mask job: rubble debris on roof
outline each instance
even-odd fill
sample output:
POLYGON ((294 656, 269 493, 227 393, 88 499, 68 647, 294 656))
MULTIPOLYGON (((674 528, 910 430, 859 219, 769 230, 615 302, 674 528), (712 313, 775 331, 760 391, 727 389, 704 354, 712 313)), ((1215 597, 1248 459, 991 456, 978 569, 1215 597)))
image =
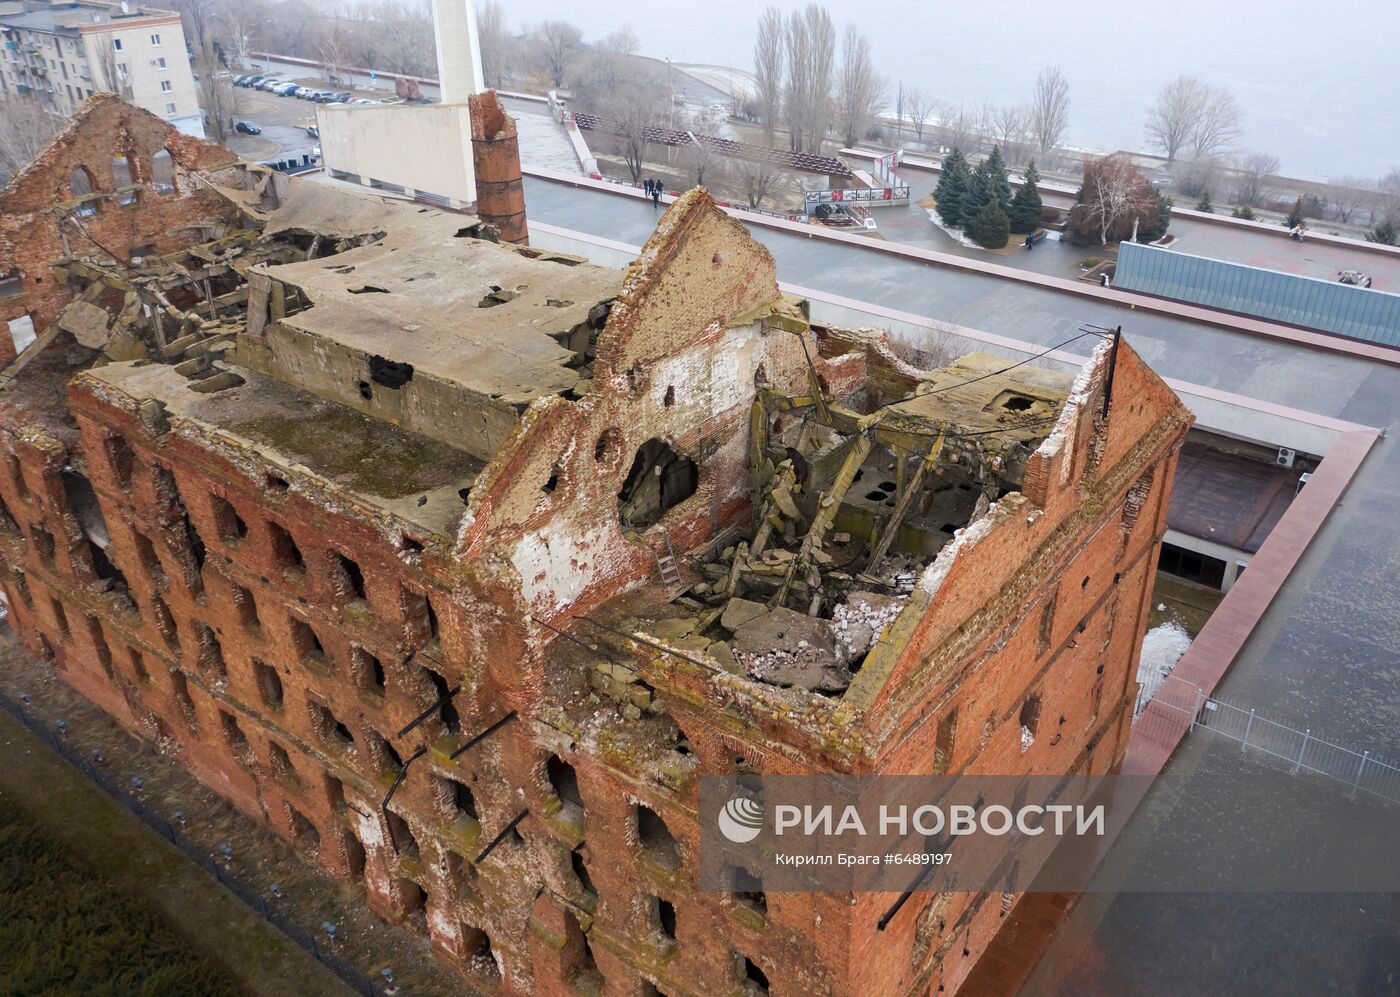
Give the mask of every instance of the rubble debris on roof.
POLYGON ((875 404, 867 398, 828 399, 820 387, 801 397, 761 391, 752 452, 755 510, 750 530, 700 566, 699 577, 676 601, 700 611, 691 629, 698 636, 723 639, 745 673, 762 682, 830 694, 843 692, 880 635, 895 621, 922 572, 959 530, 984 516, 997 499, 1020 488, 1028 460, 1059 418, 1072 381, 1068 375, 1026 368, 1003 374, 1004 359, 973 353, 936 370, 914 374, 904 395, 875 404))

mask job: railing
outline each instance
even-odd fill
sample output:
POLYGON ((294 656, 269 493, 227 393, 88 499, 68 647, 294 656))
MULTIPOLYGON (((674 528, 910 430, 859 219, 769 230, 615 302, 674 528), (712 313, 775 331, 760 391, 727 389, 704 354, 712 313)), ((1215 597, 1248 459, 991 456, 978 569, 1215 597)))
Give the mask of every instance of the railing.
MULTIPOLYGON (((837 158, 753 145, 713 136, 697 135, 687 131, 662 128, 658 126, 647 126, 642 130, 645 141, 672 146, 682 146, 697 142, 733 158, 770 163, 801 171, 843 177, 853 177, 854 173, 849 166, 837 158)), ((566 126, 571 120, 578 128, 588 130, 599 129, 620 132, 624 129, 622 125, 587 112, 561 111, 561 120, 566 126)))
MULTIPOLYGON (((752 207, 741 203, 717 199, 715 203, 721 207, 744 212, 787 220, 795 223, 804 224, 810 223, 808 216, 802 212, 787 213, 752 207)), ((619 186, 642 190, 642 184, 634 181, 597 174, 591 178, 619 186)), ((663 194, 672 197, 679 197, 682 192, 673 190, 663 190, 663 194)))
POLYGON ((846 203, 869 202, 873 204, 907 202, 910 198, 910 188, 907 184, 894 186, 870 188, 837 188, 808 191, 804 192, 804 198, 807 203, 846 203))
POLYGON ((1234 705, 1206 695, 1189 683, 1169 676, 1150 699, 1140 696, 1135 712, 1134 727, 1186 726, 1188 731, 1207 730, 1239 743, 1241 752, 1250 749, 1275 757, 1290 765, 1294 774, 1307 771, 1328 777, 1348 785, 1350 794, 1362 792, 1400 803, 1400 766, 1373 756, 1370 751, 1357 752, 1317 736, 1308 728, 1301 731, 1261 716, 1255 710, 1234 705))
POLYGON ((323 964, 355 992, 375 997, 388 992, 370 977, 318 943, 314 935, 295 923, 253 888, 213 861, 206 851, 133 796, 108 773, 94 765, 65 741, 57 736, 7 695, 0 693, 0 706, 33 734, 96 784, 110 797, 142 820, 163 838, 176 846, 192 861, 213 877, 246 905, 323 964))

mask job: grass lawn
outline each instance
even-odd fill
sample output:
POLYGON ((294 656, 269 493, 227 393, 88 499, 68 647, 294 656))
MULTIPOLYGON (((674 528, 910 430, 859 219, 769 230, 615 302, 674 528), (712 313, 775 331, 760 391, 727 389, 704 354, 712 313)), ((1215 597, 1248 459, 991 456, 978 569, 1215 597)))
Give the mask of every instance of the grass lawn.
POLYGON ((238 993, 225 981, 228 974, 193 952, 146 908, 93 873, 80 858, 30 825, 24 813, 10 800, 0 797, 0 895, 3 899, 3 914, 0 918, 0 993, 20 995, 59 994, 108 995, 230 995, 238 993))

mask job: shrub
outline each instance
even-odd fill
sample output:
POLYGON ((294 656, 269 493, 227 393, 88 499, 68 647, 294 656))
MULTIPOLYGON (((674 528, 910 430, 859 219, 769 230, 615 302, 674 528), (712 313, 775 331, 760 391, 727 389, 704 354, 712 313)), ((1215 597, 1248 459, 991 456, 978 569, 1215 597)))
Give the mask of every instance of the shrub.
POLYGON ((1010 225, 1009 218, 997 199, 993 198, 987 202, 972 221, 968 224, 967 233, 975 242, 987 249, 999 249, 1005 247, 1009 239, 1010 225))
POLYGON ((1400 245, 1400 235, 1397 231, 1396 226, 1389 220, 1385 220, 1374 227, 1366 236, 1366 241, 1391 246, 1400 245))

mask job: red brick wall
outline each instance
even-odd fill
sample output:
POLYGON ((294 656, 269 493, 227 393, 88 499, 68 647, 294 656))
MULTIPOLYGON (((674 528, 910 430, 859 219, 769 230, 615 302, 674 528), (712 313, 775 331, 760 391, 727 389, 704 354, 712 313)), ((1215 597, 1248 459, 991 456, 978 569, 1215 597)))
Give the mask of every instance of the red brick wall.
MULTIPOLYGON (((52 276, 48 266, 70 255, 111 255, 125 262, 137 248, 154 246, 157 254, 171 253, 204 239, 192 224, 235 220, 225 200, 206 191, 190 174, 234 163, 237 157, 226 149, 188 137, 154 115, 125 103, 113 94, 102 93, 90 98, 51 145, 0 192, 0 274, 20 270, 22 294, 0 299, 0 324, 29 313, 37 333, 44 330, 72 297, 63 281, 52 276), (152 157, 163 148, 171 154, 175 190, 161 194, 153 184, 152 157), (84 200, 96 213, 82 215, 68 181, 79 168, 86 170, 97 198, 84 200), (118 197, 112 159, 119 152, 126 156, 136 189, 118 197), (86 236, 67 218, 75 216, 91 237, 86 236)), ((0 364, 13 358, 14 349, 8 335, 0 335, 0 364)))

